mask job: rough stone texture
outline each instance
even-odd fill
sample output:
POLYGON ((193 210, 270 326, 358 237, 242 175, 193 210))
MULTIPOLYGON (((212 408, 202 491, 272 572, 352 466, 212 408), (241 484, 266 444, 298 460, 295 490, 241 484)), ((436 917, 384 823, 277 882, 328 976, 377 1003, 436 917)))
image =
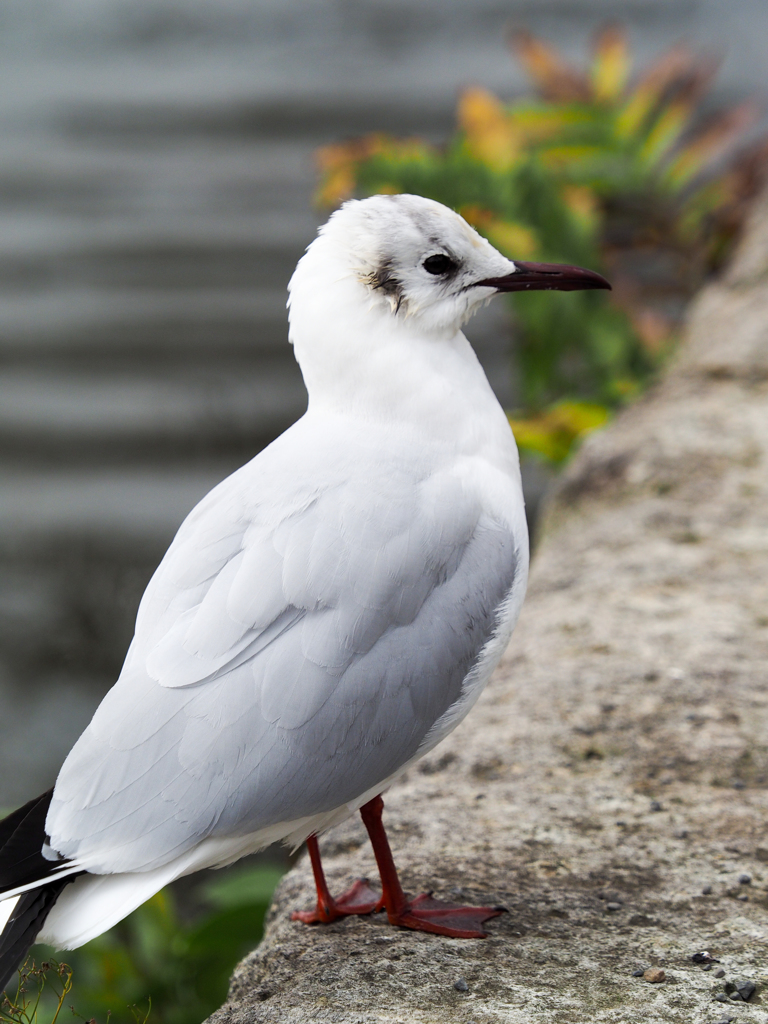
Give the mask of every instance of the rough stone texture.
MULTIPOLYGON (((278 892, 265 941, 235 972, 229 1002, 211 1018, 218 1024, 352 1022, 651 1022, 768 1021, 768 687, 768 200, 761 205, 728 277, 705 291, 692 308, 686 345, 659 387, 583 448, 550 508, 523 615, 504 662, 468 720, 386 797, 389 832, 407 891, 434 889, 438 896, 503 904, 510 913, 489 922, 487 940, 462 941, 392 929, 381 914, 311 929, 289 921, 289 910, 313 904, 313 889, 306 859, 286 877, 278 892), (729 997, 745 980, 757 985, 748 1006, 729 997), (695 963, 690 956, 707 949, 721 964, 695 963), (662 967, 666 980, 653 984, 642 974, 662 967)), ((321 843, 333 887, 344 887, 355 875, 375 875, 373 857, 357 819, 334 831, 321 843)))

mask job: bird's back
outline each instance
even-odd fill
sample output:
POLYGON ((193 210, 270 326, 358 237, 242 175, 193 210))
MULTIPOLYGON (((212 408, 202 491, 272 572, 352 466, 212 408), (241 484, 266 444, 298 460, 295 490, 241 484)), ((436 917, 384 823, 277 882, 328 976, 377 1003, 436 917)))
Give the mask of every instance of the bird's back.
MULTIPOLYGON (((238 837, 341 807, 390 776, 415 755, 434 726, 462 697, 462 685, 496 626, 499 609, 526 561, 525 539, 495 507, 504 488, 497 470, 455 457, 439 445, 418 449, 392 428, 383 447, 375 428, 350 433, 344 421, 307 416, 275 443, 213 491, 189 516, 150 583, 138 614, 136 635, 121 675, 63 765, 47 822, 52 849, 96 872, 148 870, 176 858, 207 837, 238 837), (483 471, 490 475, 486 495, 482 483, 483 471)), ((516 500, 514 481, 509 482, 509 501, 516 500)))

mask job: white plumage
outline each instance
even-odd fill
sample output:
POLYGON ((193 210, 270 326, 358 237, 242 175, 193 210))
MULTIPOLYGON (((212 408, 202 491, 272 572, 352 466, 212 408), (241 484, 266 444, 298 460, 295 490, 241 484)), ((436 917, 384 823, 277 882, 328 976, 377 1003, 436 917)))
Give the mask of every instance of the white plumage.
MULTIPOLYGON (((332 217, 299 263, 290 285, 290 335, 310 399, 306 415, 258 456, 215 488, 188 516, 146 590, 123 671, 63 765, 47 816, 45 856, 66 871, 87 871, 63 889, 39 937, 61 948, 76 947, 111 926, 172 879, 203 867, 220 866, 281 839, 295 844, 349 816, 446 735, 471 708, 509 639, 522 602, 527 572, 527 537, 517 452, 508 423, 460 327, 469 315, 524 268, 504 258, 452 211, 420 197, 394 196, 351 202, 332 217)), ((9 888, 9 896, 49 880, 9 888)))

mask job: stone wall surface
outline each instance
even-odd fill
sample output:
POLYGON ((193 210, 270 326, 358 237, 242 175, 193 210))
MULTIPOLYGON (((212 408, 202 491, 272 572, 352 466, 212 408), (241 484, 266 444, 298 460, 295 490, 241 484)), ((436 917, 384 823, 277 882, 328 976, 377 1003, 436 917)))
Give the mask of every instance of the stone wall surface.
MULTIPOLYGON (((313 887, 306 857, 283 879, 264 942, 235 971, 228 1003, 210 1019, 217 1024, 419 1022, 446 1024, 605 1022, 768 1022, 768 198, 761 204, 729 274, 703 292, 691 310, 685 345, 660 385, 584 446, 553 500, 534 562, 527 604, 506 657, 477 707, 462 726, 387 795, 385 820, 407 892, 433 889, 438 897, 503 904, 509 912, 488 923, 488 939, 464 941, 393 929, 382 914, 310 928, 289 921, 290 910, 313 904, 313 887), (757 987, 747 1003, 729 998, 732 987, 745 979, 757 987), (708 970, 690 958, 703 949, 721 962, 708 970), (661 967, 666 980, 654 984, 636 972, 661 967)), ((358 818, 333 831, 321 843, 332 887, 344 888, 355 875, 376 875, 372 854, 358 818)))

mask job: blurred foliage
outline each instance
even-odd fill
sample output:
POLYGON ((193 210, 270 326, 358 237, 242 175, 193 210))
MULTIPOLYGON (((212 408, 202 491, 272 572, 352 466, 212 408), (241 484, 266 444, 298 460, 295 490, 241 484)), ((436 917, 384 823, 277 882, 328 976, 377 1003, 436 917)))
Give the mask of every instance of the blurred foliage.
MULTIPOLYGON (((231 974, 238 961, 261 941, 265 915, 283 870, 269 865, 228 870, 222 877, 205 883, 196 893, 205 908, 191 925, 181 918, 176 898, 171 888, 162 890, 114 928, 82 947, 66 954, 67 989, 80 1019, 132 1024, 199 1024, 225 1001, 231 974)), ((13 1016, 0 1017, 0 1024, 53 1024, 57 1010, 58 991, 53 985, 42 983, 37 1017, 13 1016)), ((37 977, 26 962, 20 977, 37 977)), ((48 953, 48 947, 36 946, 33 953, 48 953)), ((67 998, 66 1019, 72 1019, 67 998)))
POLYGON ((523 419, 510 418, 510 424, 518 444, 523 451, 539 455, 547 461, 557 465, 565 461, 570 453, 576 440, 605 424, 609 416, 609 411, 604 405, 564 400, 555 404, 541 414, 523 419))
POLYGON ((700 124, 699 106, 718 66, 680 44, 665 53, 637 78, 631 80, 631 57, 624 31, 612 25, 596 35, 590 64, 584 71, 571 67, 553 47, 525 32, 512 33, 511 46, 536 88, 537 95, 507 104, 482 88, 467 89, 459 100, 456 132, 443 148, 419 139, 399 139, 377 134, 319 150, 322 179, 317 198, 322 205, 334 206, 351 196, 403 192, 428 196, 456 209, 507 257, 579 264, 605 273, 613 283, 614 292, 520 293, 510 296, 518 328, 515 351, 525 410, 513 420, 522 450, 558 463, 585 430, 643 389, 672 348, 685 302, 725 257, 741 225, 748 203, 759 187, 766 146, 726 161, 755 117, 755 107, 747 102, 700 124))

